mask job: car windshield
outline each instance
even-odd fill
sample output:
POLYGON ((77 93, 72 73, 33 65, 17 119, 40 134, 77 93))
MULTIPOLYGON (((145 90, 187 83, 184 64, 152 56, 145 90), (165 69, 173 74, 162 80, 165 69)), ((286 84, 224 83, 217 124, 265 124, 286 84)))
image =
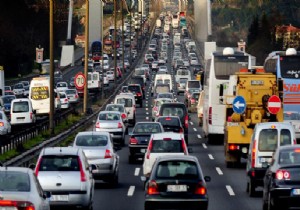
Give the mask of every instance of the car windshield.
POLYGON ((64 91, 67 93, 65 94, 76 94, 76 90, 70 90, 72 89, 64 91))
POLYGON ((164 103, 171 102, 171 100, 157 100, 156 102, 156 106, 160 106, 164 103))
POLYGON ((10 191, 14 192, 18 191, 23 192, 29 192, 30 190, 30 178, 28 173, 15 171, 9 171, 5 170, 0 172, 0 186, 1 192, 10 191))
POLYGON ((108 121, 106 120, 111 121, 116 120, 120 120, 120 114, 116 113, 100 113, 99 116, 99 120, 103 120, 108 121))
POLYGON ((16 84, 14 87, 14 89, 23 89, 23 84, 16 84))
POLYGON ((67 87, 67 84, 65 83, 59 83, 58 82, 57 87, 67 87))
POLYGON ((80 169, 78 161, 78 156, 66 155, 58 155, 60 156, 52 155, 44 155, 41 159, 41 161, 39 167, 39 171, 80 171, 80 169))
POLYGON ((124 107, 120 105, 107 105, 106 110, 109 111, 115 111, 124 112, 124 107))
POLYGON ((179 83, 184 83, 185 84, 186 83, 188 79, 186 78, 180 78, 179 81, 179 83))
POLYGON ((145 74, 145 71, 142 69, 138 69, 140 70, 135 70, 135 75, 141 76, 145 74))
POLYGON ((159 124, 153 123, 139 123, 141 124, 136 124, 134 129, 133 133, 159 133, 161 132, 161 128, 160 128, 159 124))
POLYGON ((92 135, 81 135, 76 138, 76 145, 79 146, 95 146, 97 147, 102 146, 106 146, 108 142, 108 137, 104 135, 96 135, 90 134, 92 135))
POLYGON ((162 93, 158 94, 157 98, 171 98, 172 100, 173 96, 173 95, 169 93, 162 93))
POLYGON ((159 164, 156 171, 156 176, 157 178, 186 179, 194 179, 199 177, 198 173, 199 175, 198 169, 196 163, 191 161, 177 160, 174 160, 170 161, 164 161, 160 163, 159 164))
POLYGON ((157 153, 171 153, 169 152, 176 153, 183 153, 182 143, 181 140, 153 140, 152 145, 152 151, 150 152, 157 153))
POLYGON ((179 116, 177 117, 182 118, 184 115, 184 111, 182 107, 170 106, 166 106, 168 107, 164 107, 162 111, 162 116, 179 116))

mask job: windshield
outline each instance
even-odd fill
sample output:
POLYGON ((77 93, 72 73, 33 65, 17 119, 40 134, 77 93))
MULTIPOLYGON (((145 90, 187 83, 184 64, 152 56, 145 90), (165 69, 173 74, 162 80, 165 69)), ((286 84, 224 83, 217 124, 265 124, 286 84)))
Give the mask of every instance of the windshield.
POLYGON ((300 120, 300 113, 292 112, 284 112, 284 120, 300 120))
POLYGON ((106 108, 107 111, 115 111, 124 112, 124 107, 119 105, 108 105, 106 108))
POLYGON ((300 69, 299 65, 300 61, 300 56, 281 56, 280 59, 280 64, 281 76, 284 78, 288 78, 299 79, 300 69))
POLYGON ((135 75, 141 76, 145 74, 145 71, 141 69, 142 70, 135 70, 135 75))
POLYGON ((11 103, 11 101, 17 97, 14 96, 7 96, 2 98, 4 103, 7 104, 7 103, 11 103))
POLYGON ((133 104, 132 99, 124 98, 118 98, 117 101, 117 103, 122 104, 124 104, 125 107, 132 107, 132 102, 133 104))
POLYGON ((78 156, 65 155, 61 155, 57 156, 53 155, 46 156, 44 155, 41 159, 39 170, 40 171, 80 171, 80 169, 78 161, 78 156))

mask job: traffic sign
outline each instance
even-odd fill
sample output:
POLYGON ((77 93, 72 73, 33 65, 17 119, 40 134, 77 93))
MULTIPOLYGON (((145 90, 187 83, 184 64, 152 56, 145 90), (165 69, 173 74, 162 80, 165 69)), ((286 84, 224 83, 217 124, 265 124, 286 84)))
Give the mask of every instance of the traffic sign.
POLYGON ((245 97, 240 96, 236 96, 233 101, 233 111, 239 114, 241 114, 245 111, 246 107, 246 102, 244 98, 245 97))
POLYGON ((86 83, 86 80, 84 74, 82 72, 78 72, 80 73, 77 73, 74 79, 74 82, 77 89, 83 89, 86 83))
POLYGON ((268 111, 272 114, 276 114, 280 111, 281 107, 281 100, 278 96, 274 95, 273 95, 268 99, 268 103, 267 105, 268 111))

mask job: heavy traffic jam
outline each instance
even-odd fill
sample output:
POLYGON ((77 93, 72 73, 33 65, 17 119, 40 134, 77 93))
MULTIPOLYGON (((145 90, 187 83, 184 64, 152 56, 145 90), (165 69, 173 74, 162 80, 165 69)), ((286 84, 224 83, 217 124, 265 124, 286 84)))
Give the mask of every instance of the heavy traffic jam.
MULTIPOLYGON (((119 65, 118 70, 114 71, 111 55, 104 54, 100 63, 89 62, 89 78, 96 86, 89 82, 89 89, 113 88, 116 79, 120 85, 126 71, 130 76, 126 83, 118 87, 118 92, 109 103, 97 112, 97 116, 90 128, 77 133, 72 144, 67 147, 42 147, 34 164, 27 168, 6 166, 0 168, 0 209, 9 209, 44 210, 55 208, 61 209, 67 207, 82 209, 143 209, 147 210, 166 209, 291 209, 300 208, 300 148, 298 144, 300 137, 299 95, 297 95, 300 55, 295 49, 290 48, 285 51, 271 52, 265 61, 264 66, 256 66, 255 57, 231 46, 211 52, 209 59, 203 61, 196 43, 190 36, 186 24, 184 13, 173 13, 169 11, 161 13, 154 25, 144 51, 137 55, 136 66, 130 66, 126 57, 126 66, 119 65)), ((11 87, 5 87, 5 95, 0 97, 0 136, 13 135, 15 125, 35 124, 38 118, 49 113, 50 105, 49 94, 50 80, 45 74, 27 81, 21 81, 11 87)), ((81 102, 83 92, 76 88, 74 82, 74 74, 65 79, 62 72, 56 72, 55 87, 55 109, 69 109, 71 105, 81 102)))

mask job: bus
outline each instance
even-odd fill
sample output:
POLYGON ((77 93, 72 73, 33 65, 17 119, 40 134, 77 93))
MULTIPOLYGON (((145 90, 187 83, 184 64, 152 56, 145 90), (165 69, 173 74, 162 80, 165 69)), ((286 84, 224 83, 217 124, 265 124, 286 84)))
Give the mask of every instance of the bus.
MULTIPOLYGON (((34 110, 35 110, 36 115, 42 116, 45 115, 49 115, 50 111, 50 77, 36 77, 31 80, 30 84, 29 97, 28 97, 31 101, 33 109, 34 110)), ((59 109, 60 100, 57 96, 56 98, 56 93, 54 92, 55 109, 59 109)))
POLYGON ((100 64, 100 60, 102 59, 102 45, 101 41, 94 41, 93 43, 92 41, 91 47, 92 59, 94 64, 100 64))
POLYGON ((277 51, 271 52, 265 60, 264 64, 264 68, 266 72, 270 72, 275 73, 277 77, 278 87, 283 86, 283 93, 280 97, 283 102, 283 108, 284 112, 300 112, 300 55, 300 51, 297 52, 295 48, 289 48, 285 51, 277 51))
POLYGON ((203 128, 204 134, 208 139, 208 143, 220 143, 224 138, 225 112, 225 103, 223 103, 223 94, 226 90, 226 83, 228 87, 229 81, 229 77, 239 71, 240 69, 245 68, 249 69, 255 65, 255 57, 252 56, 244 52, 236 51, 233 48, 227 47, 220 51, 215 51, 211 53, 211 57, 207 60, 205 68, 204 79, 204 93, 203 116, 203 128))

